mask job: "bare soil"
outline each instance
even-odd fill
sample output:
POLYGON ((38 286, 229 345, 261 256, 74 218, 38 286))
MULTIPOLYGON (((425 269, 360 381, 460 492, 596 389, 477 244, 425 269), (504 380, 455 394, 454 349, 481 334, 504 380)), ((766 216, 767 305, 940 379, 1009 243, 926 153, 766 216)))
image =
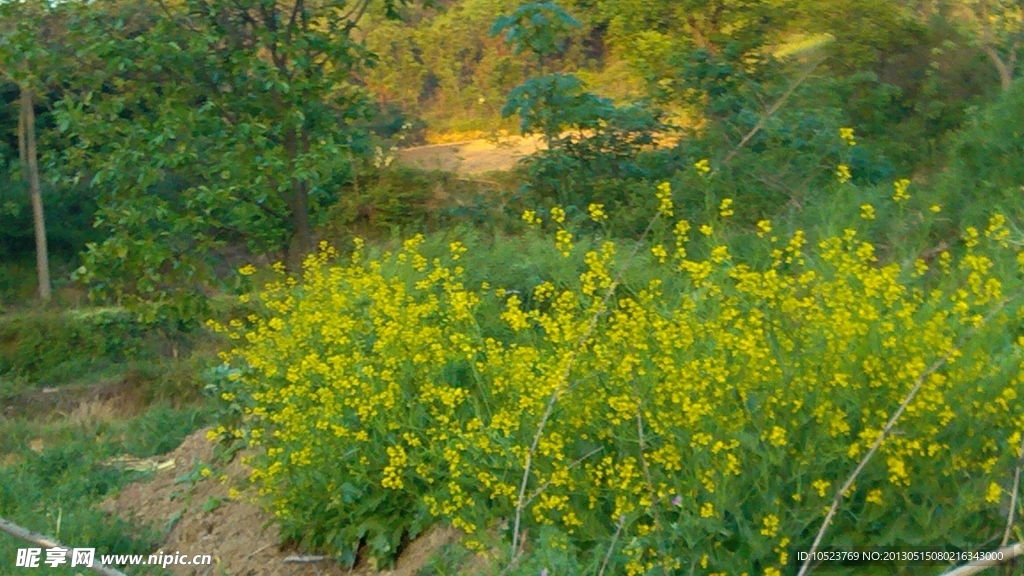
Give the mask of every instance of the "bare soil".
POLYGON ((228 465, 213 465, 214 473, 194 484, 174 480, 196 469, 197 464, 208 464, 214 460, 214 444, 206 438, 206 429, 190 435, 175 451, 157 458, 160 462, 174 461, 174 468, 156 471, 151 481, 135 483, 126 487, 115 497, 104 502, 103 508, 107 511, 161 528, 170 527, 162 549, 165 554, 180 553, 188 555, 211 554, 214 565, 200 567, 178 566, 168 567, 175 576, 235 575, 244 576, 313 576, 317 575, 388 576, 413 576, 425 566, 430 557, 457 536, 453 529, 435 528, 411 543, 399 557, 394 570, 375 571, 363 565, 349 571, 329 559, 313 562, 285 562, 286 558, 300 555, 294 550, 284 550, 279 545, 279 533, 267 514, 245 492, 236 499, 228 499, 229 486, 242 486, 249 473, 238 454, 228 465), (221 473, 227 476, 226 483, 219 480, 221 473))
POLYGON ((402 163, 429 170, 441 170, 463 174, 480 174, 495 171, 508 171, 520 160, 544 148, 540 137, 507 136, 492 140, 482 139, 446 144, 437 144, 397 150, 397 159, 402 163))
POLYGON ((75 419, 106 421, 116 418, 123 418, 136 414, 143 409, 145 392, 141 381, 134 373, 122 377, 109 379, 95 384, 49 387, 28 391, 5 400, 0 406, 0 416, 13 418, 21 414, 45 415, 56 414, 75 419))

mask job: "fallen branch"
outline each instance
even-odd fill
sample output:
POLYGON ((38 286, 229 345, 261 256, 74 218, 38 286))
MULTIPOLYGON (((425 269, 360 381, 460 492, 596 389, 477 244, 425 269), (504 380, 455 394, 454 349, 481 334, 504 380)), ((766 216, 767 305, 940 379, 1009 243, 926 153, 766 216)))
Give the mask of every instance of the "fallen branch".
POLYGON ((327 560, 327 556, 319 555, 305 555, 301 556, 289 556, 284 558, 283 562, 288 563, 313 563, 322 561, 327 560))
POLYGON ((1012 561, 1021 556, 1024 556, 1024 543, 1018 543, 998 549, 993 554, 1001 554, 1002 558, 1001 560, 988 559, 975 561, 961 566, 943 574, 942 576, 968 576, 979 573, 989 568, 1001 565, 1012 561))
MULTIPOLYGON (((17 538, 37 545, 42 548, 69 548, 50 538, 30 531, 19 526, 0 517, 0 530, 9 534, 17 538)), ((113 568, 105 566, 99 561, 94 559, 93 565, 87 568, 97 573, 106 576, 126 576, 125 574, 113 568)))
MULTIPOLYGON (((645 455, 646 447, 642 410, 642 402, 634 384, 633 391, 638 401, 637 410, 637 427, 639 447, 639 453, 642 467, 649 491, 649 495, 651 502, 650 509, 654 516, 655 520, 656 531, 661 531, 663 524, 658 509, 659 500, 658 495, 653 482, 647 460, 645 455)), ((661 567, 662 571, 665 576, 669 574, 664 562, 667 554, 664 548, 664 540, 658 537, 658 542, 662 559, 661 567)))

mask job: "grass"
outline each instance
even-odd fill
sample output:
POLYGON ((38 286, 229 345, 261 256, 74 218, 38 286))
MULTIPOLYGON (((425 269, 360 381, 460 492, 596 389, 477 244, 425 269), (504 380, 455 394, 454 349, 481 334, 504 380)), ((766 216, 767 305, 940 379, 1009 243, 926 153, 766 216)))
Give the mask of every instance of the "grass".
MULTIPOLYGON (((101 511, 97 505, 124 485, 145 478, 145 473, 124 470, 104 463, 117 456, 147 457, 167 452, 176 447, 186 435, 208 423, 211 413, 201 405, 179 408, 158 402, 134 417, 124 418, 119 413, 106 411, 82 417, 23 417, 0 420, 0 515, 28 529, 57 539, 70 547, 95 547, 97 554, 149 554, 158 547, 165 535, 152 527, 139 526, 101 511)), ((13 560, 18 548, 28 546, 6 535, 0 535, 0 558, 13 560)), ((132 571, 137 574, 162 574, 158 569, 143 568, 132 571)), ((66 568, 46 572, 56 574, 75 574, 76 570, 66 568)))
MULTIPOLYGON (((27 529, 49 536, 71 547, 96 547, 96 554, 146 554, 155 551, 165 536, 163 527, 140 526, 102 511, 97 505, 124 486, 147 475, 108 464, 113 457, 126 456, 144 458, 172 451, 189 434, 214 419, 209 403, 200 394, 198 373, 211 362, 213 346, 200 335, 192 335, 188 353, 173 357, 161 333, 143 328, 118 309, 24 310, 0 316, 0 516, 27 529)), ((17 550, 30 545, 0 533, 0 567, 13 566, 17 550)), ((39 568, 53 574, 75 574, 81 571, 65 566, 59 569, 39 568)), ((165 574, 158 568, 131 568, 132 574, 165 574)))

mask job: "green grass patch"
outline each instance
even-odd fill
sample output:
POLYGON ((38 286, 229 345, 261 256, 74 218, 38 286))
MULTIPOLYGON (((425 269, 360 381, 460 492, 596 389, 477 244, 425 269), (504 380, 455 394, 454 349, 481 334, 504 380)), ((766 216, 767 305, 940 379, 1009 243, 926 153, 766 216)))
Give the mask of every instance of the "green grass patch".
MULTIPOLYGON (((187 435, 208 423, 210 412, 200 405, 179 409, 162 402, 131 419, 101 421, 0 419, 0 515, 28 529, 56 538, 69 547, 96 547, 96 554, 148 554, 157 549, 164 536, 161 527, 139 526, 101 511, 97 505, 128 483, 146 478, 144 473, 123 470, 105 463, 112 458, 124 455, 147 458, 176 448, 187 435)), ((13 564, 17 548, 29 546, 6 535, 0 535, 0 556, 4 565, 13 564)), ((59 569, 39 568, 55 575, 74 574, 81 570, 65 566, 59 569)), ((165 574, 158 567, 133 568, 132 574, 165 574)))

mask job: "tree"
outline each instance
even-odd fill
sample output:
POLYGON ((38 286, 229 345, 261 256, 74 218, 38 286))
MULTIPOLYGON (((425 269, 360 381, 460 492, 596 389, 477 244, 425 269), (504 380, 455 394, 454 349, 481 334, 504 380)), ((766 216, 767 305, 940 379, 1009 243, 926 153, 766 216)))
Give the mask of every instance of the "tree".
MULTIPOLYGON (((331 201, 353 158, 365 151, 365 132, 358 123, 370 113, 365 92, 354 75, 375 59, 352 35, 361 16, 375 0, 239 0, 228 4, 212 0, 152 1, 125 8, 100 0, 76 22, 77 43, 99 72, 79 78, 74 94, 59 103, 57 114, 61 127, 76 145, 65 154, 71 178, 87 177, 102 192, 98 223, 109 231, 108 239, 90 246, 80 276, 102 292, 124 302, 174 304, 173 320, 183 321, 200 313, 205 301, 196 289, 213 282, 213 249, 230 239, 259 252, 283 250, 293 270, 313 247, 311 214, 331 201)), ((379 0, 390 14, 401 0, 379 0)))
POLYGON ((46 41, 51 38, 57 15, 55 9, 43 2, 0 3, 0 22, 6 22, 11 26, 0 31, 0 75, 16 83, 20 91, 18 129, 19 165, 28 187, 33 216, 33 223, 36 249, 37 293, 39 300, 46 303, 51 297, 51 284, 44 208, 39 173, 35 113, 35 94, 39 85, 38 68, 46 66, 45 62, 50 54, 46 41))
POLYGON ((1009 91, 1015 75, 1018 56, 1024 42, 1024 8, 1020 0, 959 0, 953 4, 951 16, 959 23, 963 31, 985 54, 993 64, 999 77, 1001 87, 1004 92, 1009 91))
POLYGON ((39 300, 46 302, 51 298, 51 288, 45 220, 37 160, 37 151, 33 92, 30 87, 22 86, 20 91, 19 114, 19 156, 28 181, 33 215, 34 230, 36 245, 38 291, 39 300))

